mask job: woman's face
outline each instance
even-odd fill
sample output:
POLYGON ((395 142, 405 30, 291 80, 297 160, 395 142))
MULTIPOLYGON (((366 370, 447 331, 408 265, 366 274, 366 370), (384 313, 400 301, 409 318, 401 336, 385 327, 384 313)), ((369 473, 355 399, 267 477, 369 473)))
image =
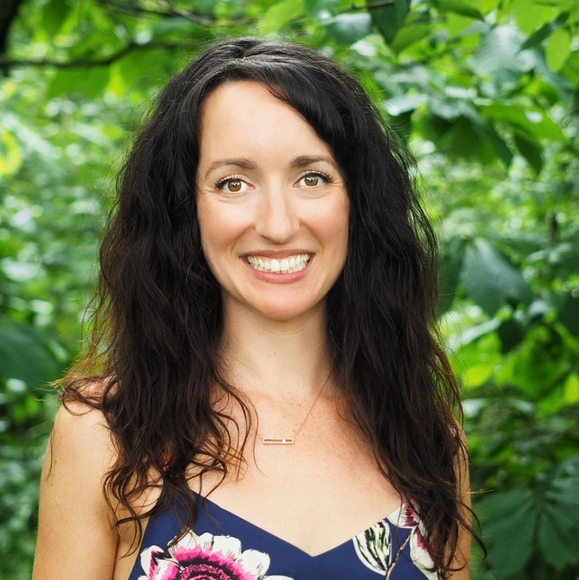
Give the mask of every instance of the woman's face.
POLYGON ((319 138, 312 127, 289 105, 277 99, 260 83, 253 81, 236 81, 221 86, 211 93, 203 105, 198 184, 198 213, 204 254, 213 273, 221 286, 225 315, 241 308, 274 320, 283 321, 321 311, 325 298, 343 269, 347 251, 349 204, 347 192, 340 169, 328 145, 319 138))

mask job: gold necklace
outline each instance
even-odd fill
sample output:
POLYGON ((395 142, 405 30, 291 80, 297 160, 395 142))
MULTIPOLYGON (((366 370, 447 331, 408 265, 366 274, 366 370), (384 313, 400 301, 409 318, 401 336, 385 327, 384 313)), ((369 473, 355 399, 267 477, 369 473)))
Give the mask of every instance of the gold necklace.
POLYGON ((334 365, 333 364, 327 377, 309 409, 304 419, 292 437, 262 437, 262 443, 265 445, 293 445, 297 437, 307 421, 327 384, 333 372, 334 365))

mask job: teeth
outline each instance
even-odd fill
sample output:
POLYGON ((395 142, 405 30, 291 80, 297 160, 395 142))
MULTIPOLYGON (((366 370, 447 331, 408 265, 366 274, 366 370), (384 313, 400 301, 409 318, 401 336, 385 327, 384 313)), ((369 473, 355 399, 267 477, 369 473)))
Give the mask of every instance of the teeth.
POLYGON ((310 260, 310 254, 302 254, 300 255, 292 256, 291 258, 279 260, 274 259, 270 260, 260 257, 250 256, 246 257, 248 262, 255 270, 278 273, 291 273, 300 271, 304 269, 310 260))

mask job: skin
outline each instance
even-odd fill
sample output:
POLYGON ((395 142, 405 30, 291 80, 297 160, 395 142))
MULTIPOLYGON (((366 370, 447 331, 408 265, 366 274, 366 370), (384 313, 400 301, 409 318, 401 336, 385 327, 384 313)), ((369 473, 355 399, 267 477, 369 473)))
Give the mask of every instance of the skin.
MULTIPOLYGON (((354 427, 331 371, 332 358, 326 335, 326 295, 341 272, 346 257, 348 234, 348 198, 343 177, 328 147, 300 115, 256 82, 242 81, 219 86, 206 100, 202 114, 202 136, 198 177, 198 208, 204 254, 221 287, 224 310, 224 331, 220 354, 227 363, 227 379, 239 389, 252 408, 253 426, 245 453, 246 461, 239 471, 232 469, 226 480, 210 496, 215 503, 314 556, 345 542, 397 509, 403 500, 374 463, 369 446, 354 427), (255 270, 248 262, 248 255, 280 260, 304 253, 311 257, 306 268, 297 273, 275 274, 255 270), (260 436, 296 436, 292 447, 263 446, 260 436)), ((104 475, 115 459, 115 449, 101 414, 72 406, 77 415, 60 409, 51 439, 42 480, 39 533, 34 580, 55 580, 80 576, 85 580, 127 580, 137 554, 125 555, 133 540, 130 528, 114 529, 113 522, 124 514, 108 509, 101 487, 104 475)), ((193 480, 196 491, 207 494, 218 481, 209 477, 193 480)), ((224 410, 243 426, 240 409, 226 401, 224 410)), ((153 490, 141 498, 137 511, 156 500, 153 490)), ((459 552, 468 555, 469 539, 464 533, 459 552)), ((454 580, 467 580, 467 569, 452 576, 454 580)), ((468 480, 463 483, 466 496, 468 480)))

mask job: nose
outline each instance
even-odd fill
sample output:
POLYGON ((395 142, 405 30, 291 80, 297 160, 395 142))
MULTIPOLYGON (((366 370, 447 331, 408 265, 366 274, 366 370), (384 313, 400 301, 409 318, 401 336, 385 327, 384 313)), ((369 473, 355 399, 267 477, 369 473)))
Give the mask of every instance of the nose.
POLYGON ((277 244, 282 244, 288 242, 296 234, 300 227, 300 220, 290 196, 282 188, 276 187, 276 188, 264 193, 260 202, 256 218, 255 228, 258 234, 277 244))

